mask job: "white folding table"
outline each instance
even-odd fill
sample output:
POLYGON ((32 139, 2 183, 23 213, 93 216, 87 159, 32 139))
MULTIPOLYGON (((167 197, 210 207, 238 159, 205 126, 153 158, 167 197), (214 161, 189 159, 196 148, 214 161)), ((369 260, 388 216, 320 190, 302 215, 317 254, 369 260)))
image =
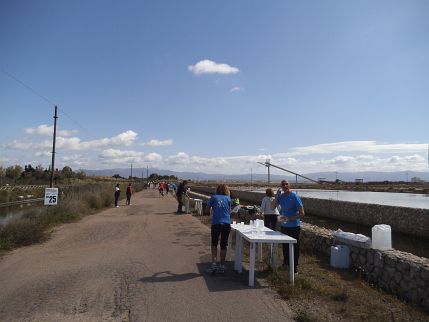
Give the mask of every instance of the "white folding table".
MULTIPOLYGON (((294 283, 294 253, 293 244, 297 242, 296 239, 277 231, 274 231, 266 227, 264 227, 259 231, 254 227, 250 225, 232 224, 230 228, 236 232, 236 244, 234 265, 234 269, 240 273, 242 272, 242 263, 243 239, 247 240, 250 246, 249 263, 249 286, 254 287, 254 281, 255 263, 256 255, 256 243, 267 243, 276 245, 278 244, 289 243, 289 273, 292 286, 294 283)), ((273 267, 275 270, 275 263, 273 267)), ((274 255, 276 257, 276 251, 274 255)), ((230 242, 229 245, 230 249, 230 242)))

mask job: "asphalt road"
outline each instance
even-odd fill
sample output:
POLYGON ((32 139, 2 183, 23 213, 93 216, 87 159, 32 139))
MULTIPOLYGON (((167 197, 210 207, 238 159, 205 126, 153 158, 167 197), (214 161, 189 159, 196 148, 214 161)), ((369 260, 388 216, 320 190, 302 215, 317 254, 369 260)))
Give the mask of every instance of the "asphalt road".
POLYGON ((230 262, 228 272, 221 276, 212 276, 205 273, 210 257, 210 229, 190 215, 174 215, 178 205, 172 196, 160 198, 154 189, 134 194, 131 206, 110 209, 85 218, 77 223, 62 225, 56 229, 48 242, 18 249, 0 259, 0 321, 292 321, 292 313, 286 302, 278 298, 272 290, 257 281, 255 288, 248 288, 246 270, 241 275, 234 272, 230 262))

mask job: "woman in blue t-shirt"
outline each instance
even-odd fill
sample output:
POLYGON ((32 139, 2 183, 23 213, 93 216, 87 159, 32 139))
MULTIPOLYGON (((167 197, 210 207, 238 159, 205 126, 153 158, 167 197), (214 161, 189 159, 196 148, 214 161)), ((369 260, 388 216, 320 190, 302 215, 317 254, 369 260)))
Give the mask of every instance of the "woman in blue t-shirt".
POLYGON ((227 249, 227 243, 231 228, 230 225, 230 210, 231 206, 230 191, 226 184, 222 184, 217 187, 216 192, 208 201, 207 206, 212 208, 213 215, 211 229, 211 244, 212 266, 206 271, 212 273, 218 272, 221 273, 225 273, 225 260, 227 249), (217 265, 217 250, 219 239, 220 235, 220 266, 217 265))

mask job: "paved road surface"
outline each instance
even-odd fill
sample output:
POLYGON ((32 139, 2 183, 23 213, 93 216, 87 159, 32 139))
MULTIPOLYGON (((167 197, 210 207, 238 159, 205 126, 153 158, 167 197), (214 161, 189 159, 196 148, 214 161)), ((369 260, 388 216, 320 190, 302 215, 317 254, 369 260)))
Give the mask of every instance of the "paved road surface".
POLYGON ((176 201, 171 196, 159 198, 155 189, 134 194, 131 206, 108 209, 96 215, 88 216, 79 222, 58 227, 50 240, 42 244, 18 249, 0 259, 0 321, 290 321, 292 314, 286 303, 278 298, 272 290, 258 284, 252 289, 247 287, 247 275, 233 273, 231 264, 225 276, 210 276, 204 272, 208 264, 210 232, 198 219, 188 215, 175 215, 176 201))

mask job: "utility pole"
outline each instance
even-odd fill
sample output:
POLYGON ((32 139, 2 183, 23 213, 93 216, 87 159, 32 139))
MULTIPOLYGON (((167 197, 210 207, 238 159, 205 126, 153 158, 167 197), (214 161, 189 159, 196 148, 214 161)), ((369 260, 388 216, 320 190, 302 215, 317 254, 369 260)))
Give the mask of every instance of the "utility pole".
POLYGON ((250 177, 251 181, 250 179, 251 182, 250 183, 252 188, 253 183, 252 180, 253 180, 252 176, 253 178, 253 170, 251 167, 251 179, 250 177))
POLYGON ((57 112, 57 106, 55 106, 54 121, 54 126, 53 141, 52 156, 51 169, 50 188, 53 188, 54 179, 55 163, 55 152, 56 135, 57 117, 58 119, 57 112))
POLYGON ((132 182, 133 177, 132 166, 132 162, 131 165, 131 170, 130 181, 132 182))
POLYGON ((268 186, 270 183, 270 165, 271 167, 270 159, 266 159, 266 162, 264 163, 260 162, 256 162, 267 167, 268 171, 268 186))

